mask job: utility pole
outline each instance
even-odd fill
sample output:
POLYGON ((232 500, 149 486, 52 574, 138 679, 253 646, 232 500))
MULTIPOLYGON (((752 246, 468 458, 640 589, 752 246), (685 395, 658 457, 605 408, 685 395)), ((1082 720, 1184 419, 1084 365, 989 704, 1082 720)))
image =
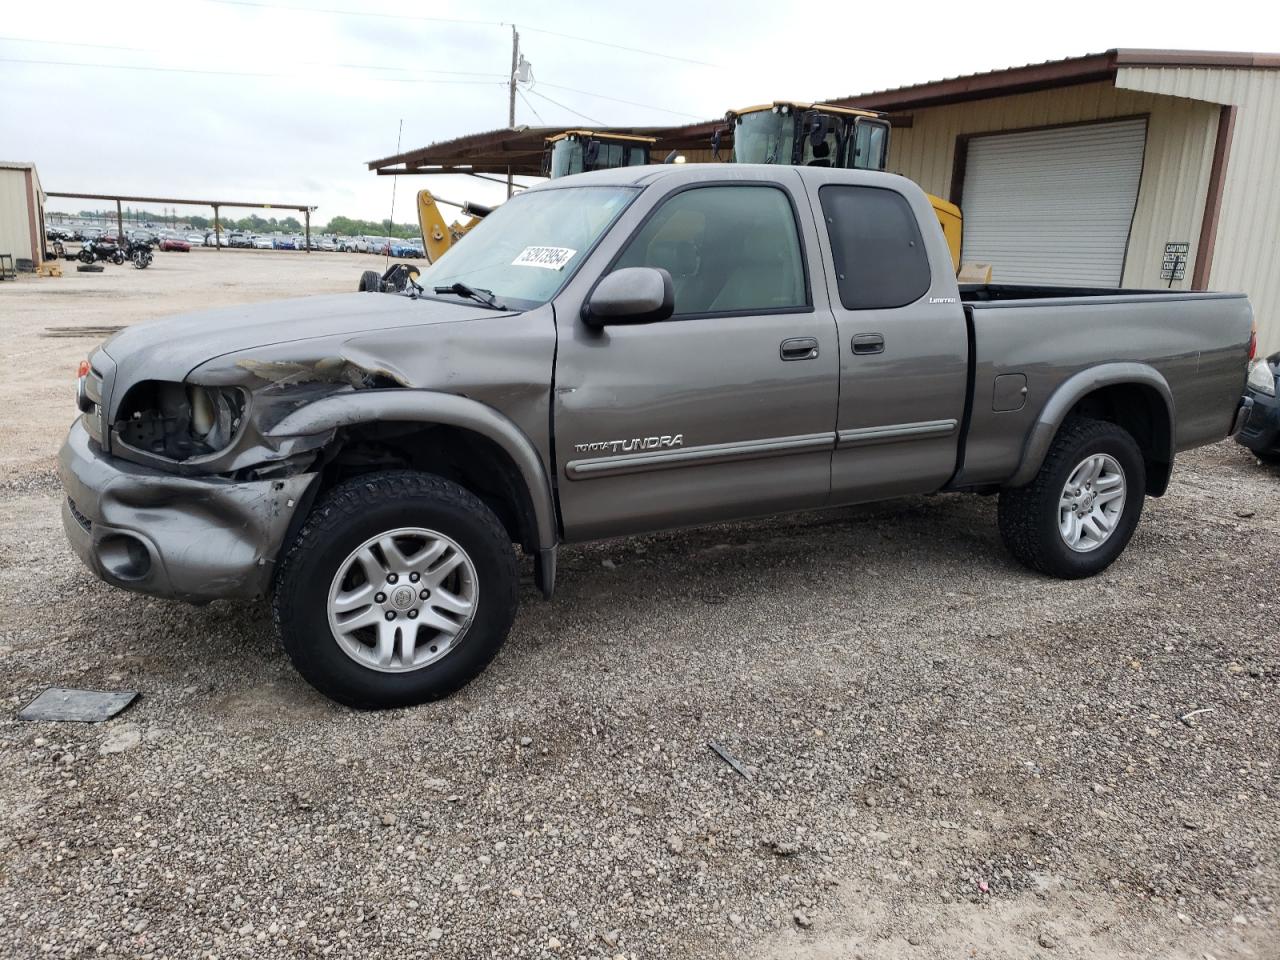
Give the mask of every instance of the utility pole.
MULTIPOLYGON (((511 69, 509 79, 509 108, 508 129, 515 130, 515 112, 517 85, 517 74, 519 67, 519 36, 514 23, 512 29, 512 38, 513 42, 512 51, 511 69)), ((507 177, 507 196, 509 200, 512 196, 514 189, 512 174, 508 166, 507 177)))
POLYGON ((509 113, 508 126, 510 130, 515 128, 515 112, 517 85, 516 80, 519 63, 519 36, 515 26, 512 25, 512 52, 511 69, 509 79, 509 113))

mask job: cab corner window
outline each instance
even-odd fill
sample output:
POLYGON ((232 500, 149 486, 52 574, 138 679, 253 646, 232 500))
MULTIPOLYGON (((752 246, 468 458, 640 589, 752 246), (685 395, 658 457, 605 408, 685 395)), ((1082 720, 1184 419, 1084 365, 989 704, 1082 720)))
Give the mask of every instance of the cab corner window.
POLYGON ((800 238, 791 203, 785 192, 776 186, 700 186, 677 193, 665 201, 629 242, 614 268, 645 266, 667 269, 673 279, 676 318, 719 313, 772 312, 807 309, 809 302, 800 238))
POLYGON ((828 185, 819 190, 820 203, 830 238, 840 300, 845 309, 852 310, 897 308, 914 302, 928 291, 931 281, 931 271, 916 218, 905 198, 894 191, 875 187, 828 185))

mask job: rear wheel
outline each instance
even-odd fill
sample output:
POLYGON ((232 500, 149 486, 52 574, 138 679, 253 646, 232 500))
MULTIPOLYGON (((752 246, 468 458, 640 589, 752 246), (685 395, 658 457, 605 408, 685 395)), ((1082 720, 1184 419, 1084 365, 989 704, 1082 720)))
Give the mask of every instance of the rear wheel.
POLYGON ((1142 510, 1146 486, 1143 454, 1130 434, 1114 423, 1076 417, 1063 424, 1034 480, 1026 486, 1002 491, 999 503, 999 529, 1007 547, 1019 561, 1040 572, 1066 579, 1084 578, 1103 571, 1119 556, 1132 536, 1142 510))
POLYGON ((279 566, 274 603, 275 618, 286 650, 301 675, 327 696, 356 708, 383 708, 410 705, 446 696, 477 676, 502 647, 517 607, 517 568, 509 537, 496 516, 470 492, 439 477, 400 470, 359 478, 335 488, 313 511, 279 566))

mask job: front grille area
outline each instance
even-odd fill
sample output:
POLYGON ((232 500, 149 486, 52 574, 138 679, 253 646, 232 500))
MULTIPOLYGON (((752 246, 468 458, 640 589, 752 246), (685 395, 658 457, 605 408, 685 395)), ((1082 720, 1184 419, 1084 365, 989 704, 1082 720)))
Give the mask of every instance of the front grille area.
POLYGON ((68 496, 67 501, 68 507, 72 515, 80 526, 87 532, 91 532, 92 528, 92 520, 81 513, 78 509, 73 499, 68 496))

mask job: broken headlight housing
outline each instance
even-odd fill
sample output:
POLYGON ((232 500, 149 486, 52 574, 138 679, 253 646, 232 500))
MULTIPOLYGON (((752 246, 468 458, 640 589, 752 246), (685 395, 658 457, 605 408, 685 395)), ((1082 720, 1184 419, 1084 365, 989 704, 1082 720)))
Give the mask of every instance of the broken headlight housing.
POLYGON ((244 392, 235 387, 212 387, 166 381, 143 381, 131 388, 121 404, 113 430, 120 442, 138 451, 176 461, 183 461, 216 453, 229 445, 243 422, 246 401, 244 392))

